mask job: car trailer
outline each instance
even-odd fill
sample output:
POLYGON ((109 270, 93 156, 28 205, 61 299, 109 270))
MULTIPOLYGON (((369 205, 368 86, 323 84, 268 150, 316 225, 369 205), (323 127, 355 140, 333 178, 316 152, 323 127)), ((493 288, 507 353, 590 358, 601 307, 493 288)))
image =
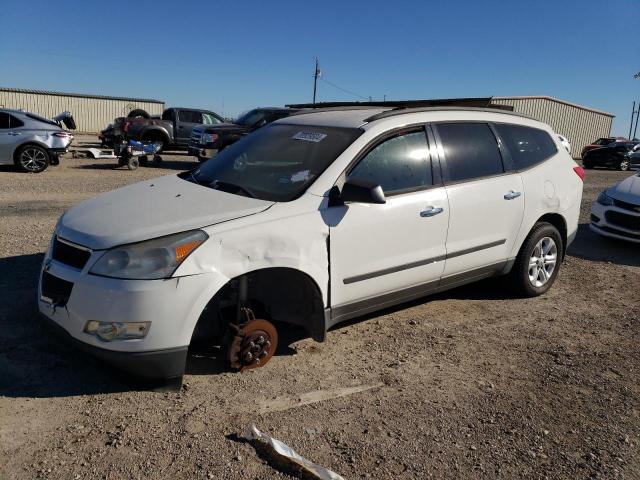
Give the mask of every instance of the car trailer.
POLYGON ((158 165, 162 162, 162 158, 158 153, 162 146, 160 143, 143 143, 138 141, 130 140, 116 144, 114 149, 106 149, 90 148, 75 150, 72 153, 73 158, 78 158, 80 154, 86 158, 103 159, 118 159, 117 167, 127 166, 129 170, 136 170, 140 165, 144 166, 148 165, 149 160, 149 156, 153 155, 153 164, 158 165))

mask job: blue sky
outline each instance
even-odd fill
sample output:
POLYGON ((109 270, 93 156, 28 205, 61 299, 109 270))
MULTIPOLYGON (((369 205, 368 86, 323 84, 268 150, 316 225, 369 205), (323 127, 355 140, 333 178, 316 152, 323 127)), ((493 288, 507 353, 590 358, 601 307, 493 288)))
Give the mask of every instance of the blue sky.
MULTIPOLYGON (((640 0, 470 1, 268 1, 134 1, 128 2, 31 0, 27 2, 9 2, 0 12, 0 86, 164 99, 168 106, 206 107, 230 116, 252 107, 311 101, 314 56, 319 57, 325 80, 364 97, 402 99, 505 95, 549 95, 616 114, 613 133, 627 135, 632 100, 640 100, 640 81, 632 78, 640 69, 640 0)), ((318 95, 320 101, 360 99, 320 81, 318 95)))

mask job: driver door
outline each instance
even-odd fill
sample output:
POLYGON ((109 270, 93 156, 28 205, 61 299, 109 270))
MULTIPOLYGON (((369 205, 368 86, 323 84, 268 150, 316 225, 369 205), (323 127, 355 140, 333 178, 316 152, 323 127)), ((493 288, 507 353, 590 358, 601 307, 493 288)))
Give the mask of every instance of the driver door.
POLYGON ((361 159, 346 175, 346 179, 359 178, 381 185, 386 197, 386 204, 349 203, 341 206, 328 207, 329 218, 333 219, 330 228, 330 250, 331 304, 335 318, 349 312, 350 316, 383 307, 387 304, 398 303, 398 299, 420 296, 436 286, 443 272, 446 252, 445 248, 449 216, 447 194, 434 170, 429 146, 424 128, 395 133, 382 139, 367 151, 361 159))

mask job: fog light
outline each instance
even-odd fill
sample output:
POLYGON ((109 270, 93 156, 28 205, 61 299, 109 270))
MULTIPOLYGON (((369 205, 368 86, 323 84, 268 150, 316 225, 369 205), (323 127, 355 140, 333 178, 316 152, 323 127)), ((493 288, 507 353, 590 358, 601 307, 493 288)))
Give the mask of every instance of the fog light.
POLYGON ((151 322, 104 322, 92 320, 87 322, 83 332, 97 336, 100 340, 107 341, 133 339, 140 339, 145 337, 149 330, 151 322))

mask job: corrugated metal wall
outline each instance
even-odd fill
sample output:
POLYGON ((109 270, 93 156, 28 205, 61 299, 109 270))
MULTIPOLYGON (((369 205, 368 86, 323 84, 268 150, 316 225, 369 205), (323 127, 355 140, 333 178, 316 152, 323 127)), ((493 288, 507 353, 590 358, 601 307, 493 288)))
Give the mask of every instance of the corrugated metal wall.
POLYGON ((145 110, 152 115, 161 115, 164 109, 164 103, 151 102, 132 99, 111 99, 61 95, 46 93, 27 93, 0 89, 0 107, 18 109, 22 109, 42 116, 47 118, 51 118, 64 111, 70 111, 74 117, 77 125, 77 132, 86 132, 91 133, 98 132, 104 128, 117 117, 125 116, 133 109, 140 108, 145 110))
POLYGON ((497 104, 512 106, 515 112, 530 116, 550 125, 555 131, 568 139, 572 147, 571 155, 575 158, 579 158, 582 148, 599 137, 610 137, 613 115, 560 101, 549 97, 493 97, 492 103, 497 104))

